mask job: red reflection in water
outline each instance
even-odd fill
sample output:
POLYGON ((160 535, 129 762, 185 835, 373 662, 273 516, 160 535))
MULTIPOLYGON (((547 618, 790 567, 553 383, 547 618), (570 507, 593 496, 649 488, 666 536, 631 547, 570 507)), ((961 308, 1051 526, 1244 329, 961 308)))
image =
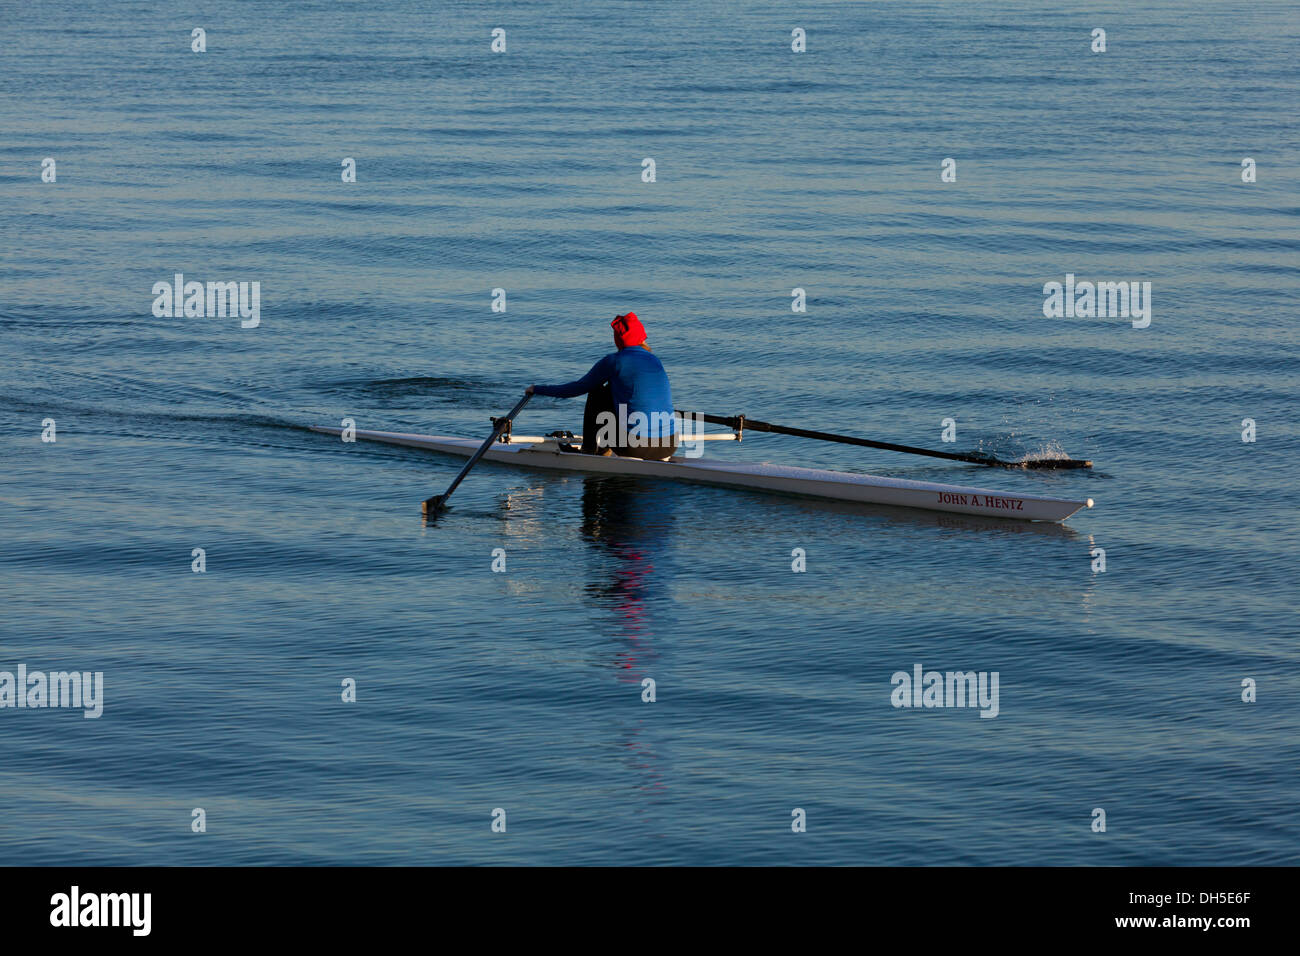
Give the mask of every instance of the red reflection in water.
POLYGON ((615 667, 623 673, 619 680, 630 682, 640 680, 640 669, 652 649, 648 642, 653 638, 655 599, 666 591, 657 561, 670 553, 672 529, 672 492, 659 484, 620 478, 588 479, 584 484, 582 534, 593 546, 598 559, 609 568, 607 575, 594 574, 587 589, 601 607, 610 610, 625 644, 615 657, 615 667))

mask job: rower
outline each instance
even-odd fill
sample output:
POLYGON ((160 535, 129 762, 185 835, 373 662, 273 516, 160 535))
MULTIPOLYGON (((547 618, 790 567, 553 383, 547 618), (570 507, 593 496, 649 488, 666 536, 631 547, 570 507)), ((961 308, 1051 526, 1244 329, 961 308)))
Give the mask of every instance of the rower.
POLYGON ((561 385, 531 385, 526 393, 563 398, 586 394, 581 449, 568 449, 586 454, 609 455, 656 460, 666 460, 676 452, 678 444, 668 377, 661 363, 646 343, 646 331, 634 312, 619 315, 611 322, 617 351, 604 356, 581 379, 561 385), (597 443, 602 436, 610 436, 613 440, 597 443))

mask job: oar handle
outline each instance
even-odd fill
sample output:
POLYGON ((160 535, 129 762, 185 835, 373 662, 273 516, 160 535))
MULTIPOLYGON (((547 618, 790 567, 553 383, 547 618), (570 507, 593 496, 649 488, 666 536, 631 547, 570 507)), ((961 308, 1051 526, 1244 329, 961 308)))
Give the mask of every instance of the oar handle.
POLYGON ((739 431, 745 428, 817 440, 834 442, 991 466, 1043 468, 1070 468, 1091 467, 1091 461, 1067 459, 1045 459, 1023 462, 1007 462, 985 453, 954 453, 836 434, 772 424, 741 416, 719 416, 678 410, 676 414, 686 417, 695 417, 708 423, 728 426, 739 431))

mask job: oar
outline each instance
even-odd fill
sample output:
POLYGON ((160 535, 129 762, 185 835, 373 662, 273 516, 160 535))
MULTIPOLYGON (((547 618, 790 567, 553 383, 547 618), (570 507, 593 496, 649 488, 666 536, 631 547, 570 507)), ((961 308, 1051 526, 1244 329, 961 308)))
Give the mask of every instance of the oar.
POLYGON ((532 398, 531 393, 527 393, 505 417, 494 419, 494 428, 491 434, 471 457, 444 494, 431 497, 425 500, 422 505, 422 513, 427 516, 435 516, 446 507, 445 502, 506 428, 532 398))
POLYGON ((984 453, 953 453, 835 434, 771 424, 740 416, 729 417, 687 412, 678 410, 677 415, 694 417, 709 423, 728 426, 739 431, 745 428, 818 440, 834 442, 928 456, 989 466, 998 466, 1012 468, 1063 469, 1092 467, 1091 460, 1061 459, 1036 459, 1017 462, 1005 461, 984 453))

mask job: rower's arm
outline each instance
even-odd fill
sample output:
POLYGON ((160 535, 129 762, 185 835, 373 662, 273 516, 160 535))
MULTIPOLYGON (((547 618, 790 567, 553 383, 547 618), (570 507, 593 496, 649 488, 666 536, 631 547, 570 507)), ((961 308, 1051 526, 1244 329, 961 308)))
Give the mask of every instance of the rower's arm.
POLYGON ((611 356, 605 356, 592 367, 587 374, 578 380, 560 385, 534 385, 535 394, 561 398, 569 398, 584 394, 608 382, 611 374, 611 356))

